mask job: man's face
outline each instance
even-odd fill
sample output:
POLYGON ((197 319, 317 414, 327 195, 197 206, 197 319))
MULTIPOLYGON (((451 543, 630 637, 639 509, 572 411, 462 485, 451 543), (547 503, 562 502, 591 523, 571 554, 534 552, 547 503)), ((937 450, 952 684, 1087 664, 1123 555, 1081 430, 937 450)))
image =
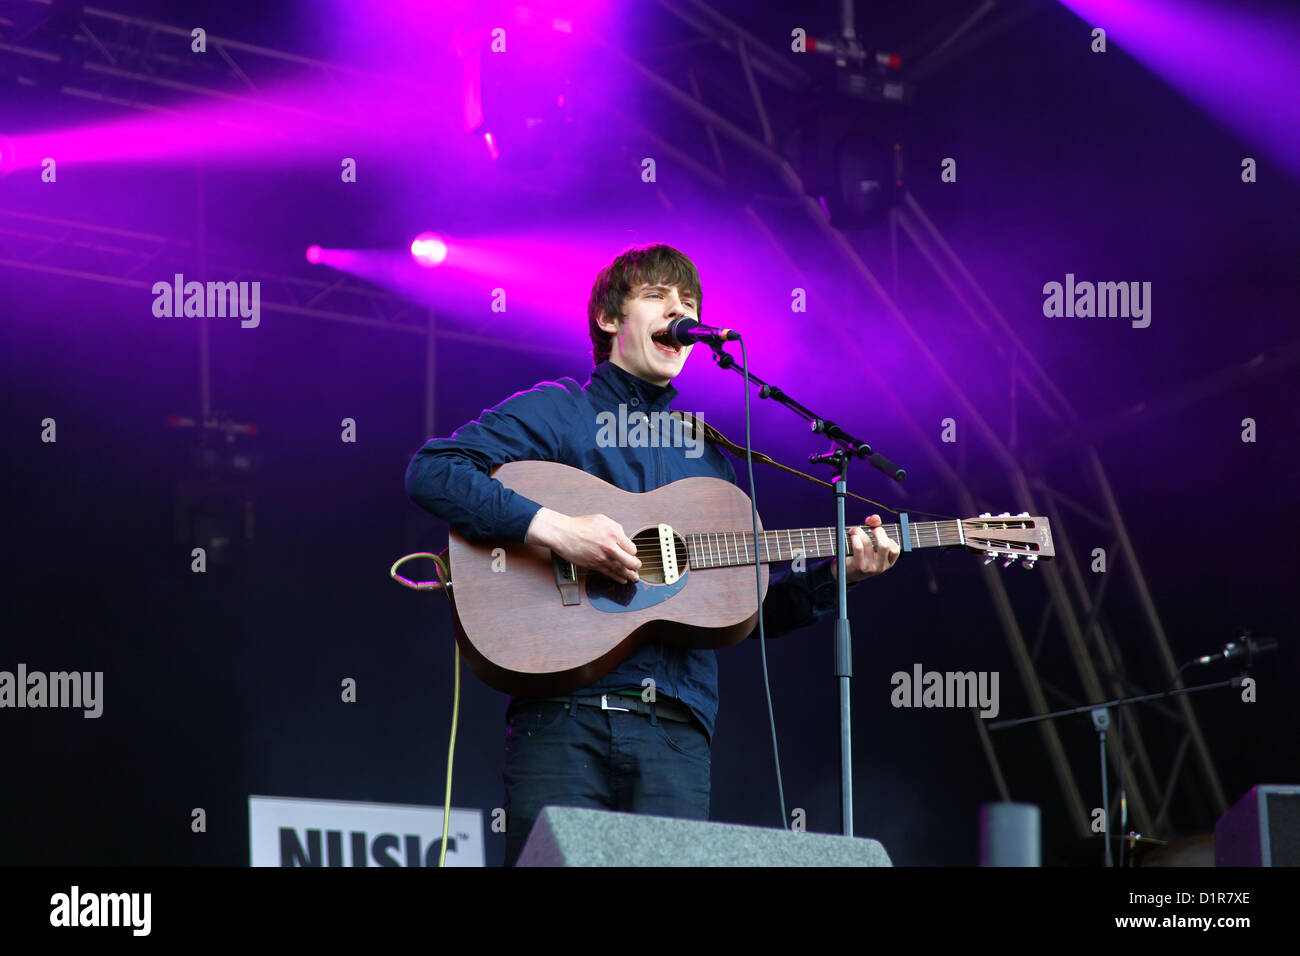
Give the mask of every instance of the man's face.
POLYGON ((696 318, 697 300, 692 293, 681 294, 675 286, 643 284, 631 291, 624 301, 625 318, 619 324, 606 315, 598 322, 602 329, 613 334, 610 360, 620 368, 652 384, 665 385, 680 373, 694 345, 680 348, 662 336, 657 341, 654 336, 665 331, 672 320, 683 315, 696 318))

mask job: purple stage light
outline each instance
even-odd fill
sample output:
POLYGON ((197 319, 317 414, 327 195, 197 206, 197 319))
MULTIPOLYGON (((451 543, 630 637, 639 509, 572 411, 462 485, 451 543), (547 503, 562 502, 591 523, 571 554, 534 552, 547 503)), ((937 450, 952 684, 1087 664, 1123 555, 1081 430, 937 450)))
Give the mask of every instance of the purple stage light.
POLYGON ((306 253, 306 258, 309 263, 316 264, 320 262, 322 258, 322 248, 318 245, 312 245, 307 248, 306 253))
POLYGON ((444 240, 436 234, 431 232, 423 232, 412 241, 411 248, 411 254, 416 263, 426 268, 431 268, 439 265, 447 259, 448 248, 444 240))
MULTIPOLYGON (((585 308, 595 275, 631 243, 667 241, 692 257, 701 271, 708 303, 700 318, 709 324, 742 326, 756 371, 779 382, 825 360, 825 339, 807 333, 804 315, 794 314, 787 304, 792 286, 832 287, 843 278, 816 263, 805 276, 775 264, 756 280, 755 261, 766 261, 766 251, 755 247, 751 233, 727 225, 721 213, 713 224, 692 235, 646 232, 634 220, 612 224, 604 219, 551 223, 543 230, 483 235, 456 231, 454 256, 450 255, 451 238, 430 231, 416 236, 409 249, 324 249, 321 265, 402 295, 413 303, 436 311, 447 328, 481 335, 483 310, 508 304, 511 323, 510 341, 517 346, 536 346, 578 362, 591 351, 585 308), (438 243, 446 251, 443 261, 433 268, 438 243), (557 313, 570 316, 557 321, 557 313)), ((736 398, 743 392, 740 380, 717 371, 704 348, 688 365, 686 376, 704 390, 730 386, 736 398)), ((893 360, 894 340, 884 335, 873 345, 885 359, 893 360)), ((827 378, 820 395, 834 395, 839 387, 827 378)), ((837 332, 836 349, 854 334, 846 328, 837 332)))
POLYGON ((1293 8, 1256 4, 1214 4, 1201 0, 1148 0, 1142 4, 1115 0, 1060 0, 1092 28, 1105 28, 1108 38, 1248 142, 1276 155, 1294 174, 1300 174, 1300 102, 1293 94, 1300 85, 1300 61, 1295 52, 1300 41, 1300 17, 1293 8))
POLYGON ((349 74, 346 83, 331 89, 310 75, 260 87, 256 98, 234 95, 214 101, 194 100, 144 115, 109 117, 90 122, 23 133, 4 145, 5 160, 20 169, 36 169, 47 156, 63 164, 187 162, 198 158, 223 163, 255 162, 270 159, 313 162, 347 156, 360 135, 373 146, 410 148, 413 141, 421 142, 434 131, 455 104, 413 95, 411 84, 400 80, 349 74))

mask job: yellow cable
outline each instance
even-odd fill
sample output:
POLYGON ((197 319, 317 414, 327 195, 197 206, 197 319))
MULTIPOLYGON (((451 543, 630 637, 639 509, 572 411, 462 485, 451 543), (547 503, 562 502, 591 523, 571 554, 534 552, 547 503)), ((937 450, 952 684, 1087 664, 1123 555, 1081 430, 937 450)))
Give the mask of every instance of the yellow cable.
POLYGON ((455 650, 454 679, 454 696, 453 713, 447 765, 447 777, 445 797, 443 835, 439 866, 445 867, 451 798, 452 772, 456 734, 457 730, 460 692, 460 662, 459 645, 453 641, 455 650))
MULTIPOLYGON (((445 558, 428 552, 408 554, 400 559, 390 568, 390 576, 403 585, 418 590, 443 590, 445 594, 450 591, 451 584, 449 567, 445 558), (412 581, 398 574, 397 570, 403 563, 418 557, 430 558, 435 564, 439 580, 422 582, 412 581)), ((439 862, 439 867, 445 867, 449 828, 454 752, 458 721, 460 694, 460 657, 458 644, 454 640, 454 680, 453 711, 447 763, 447 773, 445 793, 443 830, 439 862)))
POLYGON ((444 561, 440 556, 427 552, 420 552, 406 555, 399 559, 390 569, 390 575, 395 581, 413 589, 422 590, 445 589, 450 587, 449 572, 444 561), (431 581, 419 582, 412 581, 397 574, 397 569, 408 560, 423 557, 431 559, 437 565, 440 581, 436 582, 431 581))
MULTIPOLYGON (((459 646, 453 639, 454 651, 454 678, 453 711, 447 762, 447 775, 445 791, 443 831, 439 862, 439 867, 445 867, 449 827, 455 742, 457 734, 460 693, 460 661, 459 646)), ((450 586, 450 573, 447 563, 442 557, 424 553, 434 561, 439 579, 438 587, 446 592, 450 586)), ((392 568, 395 573, 397 564, 392 568)))

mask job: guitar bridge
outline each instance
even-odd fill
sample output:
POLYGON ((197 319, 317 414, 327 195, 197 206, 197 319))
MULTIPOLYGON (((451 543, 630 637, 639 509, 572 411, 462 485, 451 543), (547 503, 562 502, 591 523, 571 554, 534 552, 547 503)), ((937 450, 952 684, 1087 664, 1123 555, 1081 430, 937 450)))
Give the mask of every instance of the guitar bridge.
POLYGON ((554 568, 556 584, 561 596, 563 606, 580 605, 580 594, 577 579, 577 571, 573 563, 562 558, 558 554, 552 553, 552 560, 554 568))
POLYGON ((670 585, 676 583, 681 576, 677 565, 677 558, 673 531, 670 525, 660 523, 658 527, 660 548, 663 570, 663 584, 670 585))

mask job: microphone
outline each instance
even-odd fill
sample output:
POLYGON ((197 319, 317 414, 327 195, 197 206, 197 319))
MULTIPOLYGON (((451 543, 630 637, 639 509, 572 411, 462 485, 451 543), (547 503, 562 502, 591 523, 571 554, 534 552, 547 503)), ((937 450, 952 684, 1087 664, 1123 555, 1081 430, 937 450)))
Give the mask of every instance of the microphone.
POLYGON ((1278 643, 1275 638, 1267 637, 1254 638, 1244 634, 1239 642, 1235 641, 1226 644, 1221 652, 1196 658, 1192 663, 1199 664, 1208 664, 1213 662, 1230 660, 1245 655, 1252 656, 1276 650, 1278 643))
POLYGON ((740 334, 733 329, 720 329, 704 325, 696 319, 686 316, 681 316, 671 322, 665 332, 679 347, 686 347, 697 342, 706 342, 712 345, 740 339, 740 334))

